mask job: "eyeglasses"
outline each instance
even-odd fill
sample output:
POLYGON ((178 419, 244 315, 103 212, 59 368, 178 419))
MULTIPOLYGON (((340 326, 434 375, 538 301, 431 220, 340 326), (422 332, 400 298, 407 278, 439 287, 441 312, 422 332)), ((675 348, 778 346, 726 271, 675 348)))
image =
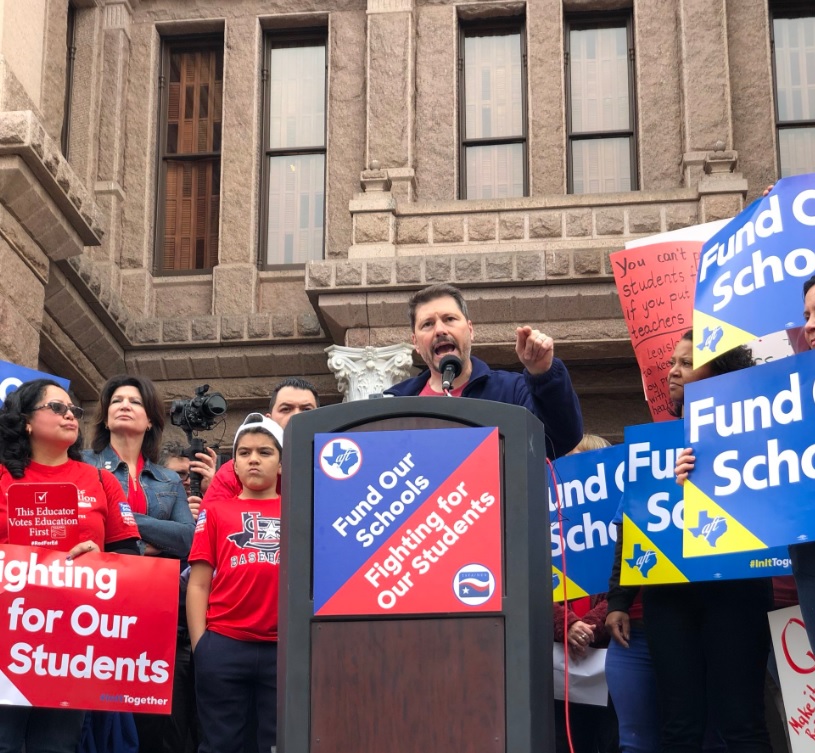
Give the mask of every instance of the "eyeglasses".
POLYGON ((77 420, 81 419, 84 415, 84 409, 78 406, 71 404, 67 404, 57 401, 50 401, 39 406, 35 406, 33 410, 39 410, 47 408, 51 410, 55 414, 62 416, 66 415, 69 410, 77 420))

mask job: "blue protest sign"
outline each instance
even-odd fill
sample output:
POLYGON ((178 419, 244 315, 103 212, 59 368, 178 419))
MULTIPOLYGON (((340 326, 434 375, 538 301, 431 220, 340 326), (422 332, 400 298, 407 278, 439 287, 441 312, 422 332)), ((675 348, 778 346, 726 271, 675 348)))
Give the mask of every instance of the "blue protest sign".
POLYGON ((689 519, 684 508, 682 487, 675 483, 674 468, 676 457, 684 446, 684 427, 681 421, 626 427, 625 436, 628 456, 624 500, 621 584, 626 585, 642 585, 772 576, 790 574, 790 561, 785 547, 760 553, 733 553, 718 557, 686 558, 683 554, 684 521, 689 519))
POLYGON ((67 391, 70 386, 69 380, 49 374, 41 372, 8 362, 0 360, 0 407, 6 399, 7 394, 17 389, 21 384, 25 382, 43 378, 53 380, 59 384, 67 391))
POLYGON ((815 420, 815 352, 810 351, 759 366, 685 385, 685 445, 694 449, 697 464, 685 486, 685 510, 684 555, 691 557, 733 552, 759 550, 815 539, 815 444, 812 440, 812 427, 815 420))
POLYGON ((781 179, 768 196, 754 202, 704 244, 700 257, 693 317, 694 343, 694 366, 698 367, 724 352, 762 336, 794 327, 800 323, 802 306, 802 283, 815 273, 815 173, 781 179))
POLYGON ((572 599, 607 591, 616 540, 616 526, 612 522, 622 496, 625 450, 623 444, 560 458, 554 463, 556 489, 550 484, 550 519, 552 555, 553 601, 564 601, 564 584, 566 588, 565 598, 572 599), (566 552, 566 561, 564 570, 563 555, 564 544, 566 552), (560 499, 560 512, 556 505, 560 499))
POLYGON ((314 561, 313 591, 315 615, 411 614, 500 610, 502 594, 501 512, 498 431, 495 427, 314 435, 314 561))

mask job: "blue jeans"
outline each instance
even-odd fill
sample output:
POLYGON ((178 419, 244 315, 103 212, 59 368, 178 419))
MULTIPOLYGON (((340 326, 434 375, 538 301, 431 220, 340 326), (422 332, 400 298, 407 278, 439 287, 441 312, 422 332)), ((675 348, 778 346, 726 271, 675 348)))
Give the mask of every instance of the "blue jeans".
POLYGON ((619 744, 621 753, 658 753, 660 737, 660 720, 656 680, 654 674, 644 630, 633 626, 627 650, 612 639, 607 652, 605 670, 608 687, 617 715, 619 730, 619 744))
POLYGON ((792 570, 798 592, 799 603, 811 649, 815 644, 815 542, 809 542, 801 544, 790 545, 789 549, 792 565, 792 570))

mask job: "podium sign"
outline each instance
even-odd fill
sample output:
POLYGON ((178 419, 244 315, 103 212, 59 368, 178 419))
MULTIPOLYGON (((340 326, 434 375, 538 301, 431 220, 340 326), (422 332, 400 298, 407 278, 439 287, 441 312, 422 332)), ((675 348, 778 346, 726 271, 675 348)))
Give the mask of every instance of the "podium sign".
POLYGON ((286 427, 282 494, 278 685, 278 750, 282 753, 405 753, 418 751, 477 750, 481 753, 534 753, 553 749, 552 607, 548 573, 551 569, 544 433, 542 423, 524 408, 488 401, 462 398, 400 397, 329 406, 294 416, 286 427))
POLYGON ((316 434, 314 441, 314 603, 315 615, 359 615, 445 613, 501 610, 501 520, 498 431, 495 427, 381 432, 361 434, 316 434))

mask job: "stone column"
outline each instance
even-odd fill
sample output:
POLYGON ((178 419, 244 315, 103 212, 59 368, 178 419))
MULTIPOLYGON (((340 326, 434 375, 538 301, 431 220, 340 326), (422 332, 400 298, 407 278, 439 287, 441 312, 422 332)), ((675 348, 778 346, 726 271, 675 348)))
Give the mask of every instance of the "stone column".
POLYGON ((378 160, 392 182, 393 193, 399 198, 413 199, 414 190, 415 92, 416 9, 414 0, 368 0, 367 61, 367 128, 366 165, 378 160))
POLYGON ((683 168, 686 186, 695 187, 702 174, 707 154, 720 141, 726 150, 733 148, 733 134, 725 0, 682 0, 678 3, 683 114, 683 168))
POLYGON ((344 395, 343 402, 366 399, 372 394, 381 393, 388 388, 409 376, 412 363, 413 346, 405 343, 381 347, 368 346, 359 348, 334 345, 326 348, 329 367, 336 377, 339 391, 344 395))
MULTIPOLYGON (((97 268, 100 274, 107 277, 108 283, 114 290, 118 290, 119 261, 122 255, 122 212, 127 198, 124 186, 124 150, 127 121, 126 109, 128 72, 130 56, 130 29, 132 17, 129 3, 122 0, 109 0, 103 8, 102 63, 99 95, 103 104, 99 111, 97 144, 98 148, 98 159, 94 186, 95 200, 107 217, 108 232, 100 249, 91 251, 91 259, 103 263, 97 268)), ((140 267, 144 247, 138 249, 140 267)))

